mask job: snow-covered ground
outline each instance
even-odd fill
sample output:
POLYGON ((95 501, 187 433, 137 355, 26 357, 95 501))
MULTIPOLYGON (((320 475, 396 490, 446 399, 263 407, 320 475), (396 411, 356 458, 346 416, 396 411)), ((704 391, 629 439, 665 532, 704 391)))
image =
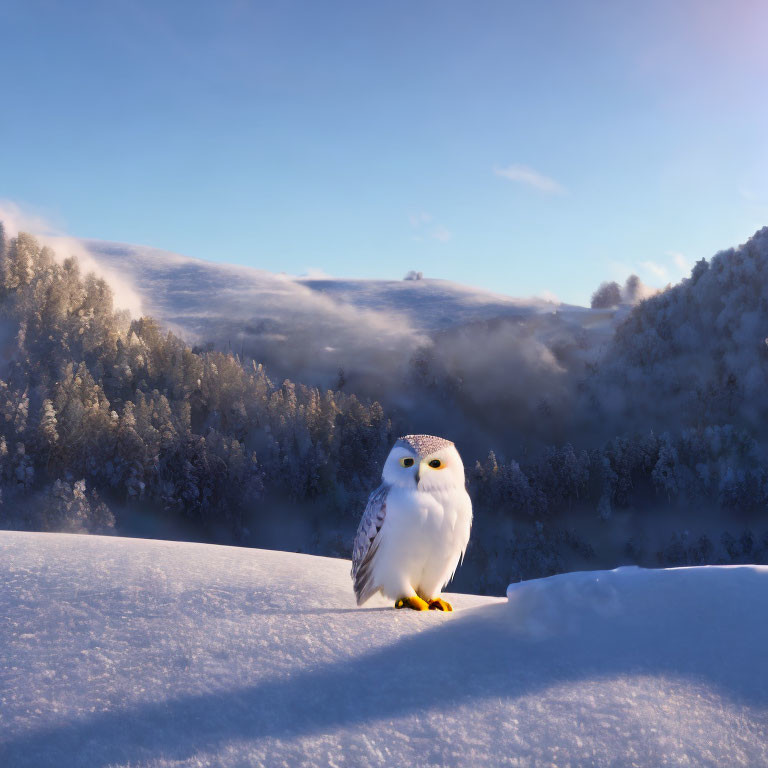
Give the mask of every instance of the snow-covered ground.
POLYGON ((382 603, 355 609, 346 561, 284 553, 183 543, 51 534, 1 532, 0 537, 0 766, 431 766, 454 765, 566 766, 767 765, 768 757, 768 567, 717 567, 648 571, 633 568, 566 575, 512 586, 507 600, 453 594, 454 614, 402 612, 382 603))

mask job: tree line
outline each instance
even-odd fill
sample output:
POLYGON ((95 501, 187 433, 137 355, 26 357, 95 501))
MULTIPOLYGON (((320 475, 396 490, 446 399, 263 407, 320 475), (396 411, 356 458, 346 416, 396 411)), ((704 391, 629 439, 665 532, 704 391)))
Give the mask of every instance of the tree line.
MULTIPOLYGON (((322 390, 288 380, 273 382, 259 363, 228 353, 195 349, 148 317, 134 318, 114 308, 110 285, 92 274, 82 275, 75 257, 61 260, 26 233, 7 239, 0 226, 0 522, 6 528, 83 532, 134 532, 140 519, 165 536, 182 529, 203 540, 294 548, 313 553, 346 556, 368 494, 378 484, 382 463, 397 435, 410 430, 399 415, 338 388, 322 390)), ((763 447, 747 421, 689 424, 661 432, 633 430, 593 447, 573 441, 512 459, 489 453, 484 460, 465 462, 475 509, 473 536, 461 583, 465 588, 499 592, 511 580, 561 571, 574 557, 597 568, 616 565, 600 559, 586 531, 568 521, 583 516, 609 528, 621 511, 658 507, 715 508, 730 539, 689 542, 682 531, 657 551, 643 551, 637 541, 622 542, 622 558, 647 564, 734 561, 747 555, 756 561, 768 555, 768 542, 757 532, 736 530, 745 511, 763 516, 768 500, 768 475, 763 447)), ((670 300, 661 295, 638 305, 627 322, 633 327, 646 324, 654 302, 670 300)), ((633 365, 642 347, 630 343, 633 365)))

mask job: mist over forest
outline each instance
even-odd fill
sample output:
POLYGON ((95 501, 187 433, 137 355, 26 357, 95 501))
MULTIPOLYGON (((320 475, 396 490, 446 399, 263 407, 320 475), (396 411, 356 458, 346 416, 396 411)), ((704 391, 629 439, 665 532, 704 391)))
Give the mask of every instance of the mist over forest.
MULTIPOLYGON (((591 309, 539 302, 479 299, 440 281, 414 280, 379 287, 326 280, 295 281, 262 273, 260 294, 238 296, 207 324, 199 308, 154 304, 160 318, 116 309, 112 284, 82 268, 66 247, 56 251, 26 233, 0 237, 0 526, 7 528, 105 533, 212 541, 348 557, 357 523, 394 438, 403 433, 429 432, 455 440, 464 460, 476 518, 467 556, 454 584, 456 589, 501 594, 509 582, 580 568, 768 561, 768 455, 763 426, 768 415, 768 227, 744 244, 697 263, 688 278, 654 295, 635 280, 596 287, 591 309), (239 321, 237 300, 251 321, 239 321)), ((212 289, 233 276, 184 261, 189 285, 212 289)), ((135 276, 153 275, 153 265, 135 256, 135 276)))

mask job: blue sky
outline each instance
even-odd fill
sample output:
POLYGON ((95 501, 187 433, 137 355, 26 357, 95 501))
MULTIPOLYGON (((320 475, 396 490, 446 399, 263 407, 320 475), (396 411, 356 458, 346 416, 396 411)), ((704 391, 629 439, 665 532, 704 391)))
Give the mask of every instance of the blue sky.
POLYGON ((768 52, 768 5, 757 0, 650 2, 288 2, 49 2, 6 0, 0 5, 0 81, 2 89, 0 196, 75 236, 148 244, 193 256, 300 274, 313 269, 344 277, 399 278, 410 269, 519 296, 550 292, 567 301, 584 303, 601 279, 624 279, 631 270, 655 286, 678 280, 694 260, 739 243, 768 222, 768 52))

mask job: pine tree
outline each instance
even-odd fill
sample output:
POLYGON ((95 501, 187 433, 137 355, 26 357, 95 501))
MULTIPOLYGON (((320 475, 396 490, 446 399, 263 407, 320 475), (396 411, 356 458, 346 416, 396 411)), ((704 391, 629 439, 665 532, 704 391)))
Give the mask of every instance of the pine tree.
POLYGON ((38 430, 39 440, 39 444, 44 451, 46 450, 50 453, 58 442, 59 436, 57 429, 57 421, 55 409, 51 400, 47 398, 45 398, 42 405, 38 430))
POLYGON ((4 268, 3 281, 6 290, 13 290, 28 285, 34 276, 40 252, 40 246, 36 239, 30 235, 22 232, 17 235, 11 242, 9 258, 5 260, 3 264, 4 268))
POLYGON ((665 492, 669 501, 678 491, 678 485, 676 469, 678 460, 677 452, 673 445, 669 434, 662 435, 662 443, 659 450, 659 457, 651 475, 653 481, 657 488, 665 492))

